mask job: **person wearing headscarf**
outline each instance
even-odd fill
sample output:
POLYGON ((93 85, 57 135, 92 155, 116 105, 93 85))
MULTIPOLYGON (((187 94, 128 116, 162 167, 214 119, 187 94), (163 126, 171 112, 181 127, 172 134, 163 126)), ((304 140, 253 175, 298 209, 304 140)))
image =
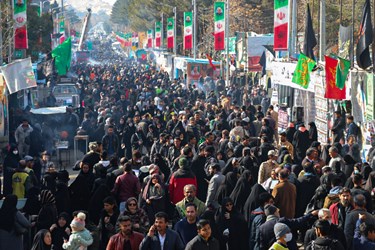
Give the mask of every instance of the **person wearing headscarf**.
POLYGON ((228 249, 248 250, 248 229, 247 224, 243 216, 234 206, 233 200, 229 197, 225 197, 222 202, 220 207, 217 212, 215 216, 215 220, 218 227, 219 233, 220 249, 227 249, 225 244, 227 241, 228 249), (237 236, 241 235, 241 237, 237 236))
MULTIPOLYGON (((139 232, 143 234, 147 233, 150 225, 148 217, 144 209, 139 207, 138 206, 138 202, 136 198, 132 197, 131 197, 126 201, 125 206, 125 211, 121 214, 119 215, 129 216, 131 219, 133 230, 139 232)), ((119 226, 120 225, 116 225, 117 230, 119 226)))
POLYGON ((18 162, 21 160, 17 146, 18 145, 12 144, 9 148, 6 156, 3 163, 3 192, 4 196, 9 195, 7 194, 12 194, 12 177, 15 172, 15 171, 18 166, 18 162))
MULTIPOLYGON (((31 250, 51 250, 52 248, 52 242, 51 233, 46 229, 42 229, 38 231, 34 238, 31 250)), ((54 250, 57 248, 53 248, 54 250)))
POLYGON ((160 175, 154 173, 148 181, 143 191, 142 196, 142 203, 144 204, 144 208, 149 217, 149 221, 153 224, 155 217, 154 215, 158 212, 163 211, 164 211, 166 207, 166 203, 165 188, 164 183, 160 175))
POLYGON ((68 239, 71 232, 71 230, 69 226, 68 221, 70 221, 70 217, 68 213, 63 212, 59 214, 59 215, 56 222, 51 226, 49 230, 50 230, 52 239, 53 250, 63 250, 62 246, 64 242, 64 239, 68 239))
POLYGON ((318 141, 318 133, 317 128, 315 124, 315 122, 310 122, 308 123, 309 127, 309 138, 311 142, 318 141))
POLYGON ((83 164, 81 172, 74 181, 70 184, 69 188, 71 203, 71 211, 86 210, 87 210, 89 204, 91 191, 93 187, 89 185, 88 179, 92 180, 92 184, 94 180, 94 174, 92 172, 91 175, 93 178, 86 178, 91 176, 88 175, 89 171, 89 167, 87 164, 83 164), (83 172, 87 171, 87 173, 86 174, 83 172))
POLYGON ((268 193, 267 192, 263 187, 261 184, 255 183, 252 188, 250 194, 247 199, 244 206, 244 214, 246 221, 249 221, 251 216, 251 212, 263 204, 259 201, 260 194, 264 193, 268 193))
POLYGON ((224 197, 229 197, 234 189, 238 180, 238 178, 237 173, 231 172, 230 172, 225 175, 225 177, 224 182, 219 186, 216 199, 219 204, 221 204, 224 197))
POLYGON ((250 194, 252 185, 254 181, 250 171, 249 170, 245 170, 242 174, 240 178, 238 180, 235 187, 232 192, 230 196, 234 203, 235 208, 241 213, 243 212, 243 208, 247 199, 250 194))
POLYGON ((55 222, 57 218, 57 211, 55 198, 51 191, 47 190, 42 190, 40 194, 41 210, 39 211, 38 218, 36 225, 38 230, 43 229, 49 229, 55 222))
POLYGON ((17 203, 17 196, 13 195, 9 195, 5 197, 5 198, 2 206, 0 210, 0 249, 24 250, 23 243, 23 234, 21 233, 22 229, 25 233, 27 229, 31 227, 31 223, 18 211, 16 207, 17 203), (16 230, 16 224, 18 225, 16 230))
POLYGON ((289 122, 287 129, 285 130, 287 141, 291 143, 293 142, 293 137, 296 131, 296 130, 295 126, 293 122, 289 122))

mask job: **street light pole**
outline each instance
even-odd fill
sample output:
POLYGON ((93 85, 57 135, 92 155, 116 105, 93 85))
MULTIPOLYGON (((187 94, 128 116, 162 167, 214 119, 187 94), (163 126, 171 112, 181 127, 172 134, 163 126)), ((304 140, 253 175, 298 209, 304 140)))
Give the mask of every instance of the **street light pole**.
POLYGON ((230 85, 229 74, 229 69, 230 71, 229 64, 229 22, 229 1, 231 0, 226 0, 226 12, 225 22, 226 22, 225 26, 226 32, 225 30, 226 40, 226 85, 228 86, 230 85))
POLYGON ((197 48, 196 49, 197 41, 197 15, 196 0, 193 0, 193 49, 194 61, 196 60, 197 48))
POLYGON ((164 29, 163 21, 164 23, 164 16, 162 11, 161 16, 161 38, 160 38, 161 40, 160 49, 163 49, 163 44, 164 32, 163 27, 164 29))
POLYGON ((177 54, 177 46, 176 48, 177 42, 176 43, 177 35, 177 12, 176 7, 173 7, 174 19, 174 39, 173 50, 175 57, 177 54))

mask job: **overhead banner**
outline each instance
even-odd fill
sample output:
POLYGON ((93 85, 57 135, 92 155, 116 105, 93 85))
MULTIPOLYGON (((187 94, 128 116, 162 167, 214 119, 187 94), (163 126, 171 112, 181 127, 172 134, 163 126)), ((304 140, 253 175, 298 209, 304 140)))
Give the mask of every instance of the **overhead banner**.
POLYGON ((160 48, 161 46, 161 22, 156 22, 155 25, 155 47, 160 48))
POLYGON ((215 2, 214 5, 214 46, 215 50, 224 50, 225 48, 225 2, 215 2))
POLYGON ((151 28, 149 31, 148 29, 147 36, 147 40, 148 38, 147 42, 147 46, 148 48, 152 48, 153 46, 153 31, 151 28))
POLYGON ((21 90, 36 87, 37 85, 33 69, 32 68, 31 58, 17 60, 13 62, 2 67, 1 68, 9 93, 12 94, 21 90))
POLYGON ((171 17, 167 19, 167 48, 173 48, 174 46, 174 26, 175 24, 174 19, 175 18, 171 17))
POLYGON ((14 19, 14 43, 15 49, 28 49, 28 45, 27 28, 26 24, 27 22, 27 16, 26 12, 27 8, 27 4, 25 0, 13 0, 14 10, 13 21, 14 19))
POLYGON ((277 51, 281 51, 288 50, 288 43, 289 33, 288 29, 289 21, 289 1, 287 0, 275 0, 274 3, 274 50, 277 51))
POLYGON ((192 34, 193 28, 192 23, 192 12, 184 12, 184 43, 183 41, 184 48, 185 50, 192 49, 192 41, 193 39, 192 34))

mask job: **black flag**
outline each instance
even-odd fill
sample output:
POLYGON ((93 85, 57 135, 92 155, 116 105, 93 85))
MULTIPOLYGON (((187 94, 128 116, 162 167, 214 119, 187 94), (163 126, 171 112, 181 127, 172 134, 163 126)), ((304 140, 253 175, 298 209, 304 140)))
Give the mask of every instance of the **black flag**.
POLYGON ((312 59, 315 60, 313 49, 317 44, 317 40, 316 39, 314 29, 313 31, 312 19, 311 17, 309 4, 307 4, 307 10, 305 24, 304 43, 303 50, 303 54, 312 59))
POLYGON ((365 69, 371 65, 371 61, 369 47, 372 42, 373 38, 372 30, 371 17, 370 1, 366 0, 363 10, 363 14, 360 26, 359 35, 359 39, 357 45, 356 53, 356 57, 357 63, 360 68, 365 69))

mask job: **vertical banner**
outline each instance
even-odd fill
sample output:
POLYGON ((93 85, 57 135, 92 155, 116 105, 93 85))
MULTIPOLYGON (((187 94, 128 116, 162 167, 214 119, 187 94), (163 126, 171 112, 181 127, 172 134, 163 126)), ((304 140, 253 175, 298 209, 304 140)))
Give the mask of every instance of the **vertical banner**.
POLYGON ((192 33, 193 29, 192 24, 192 12, 184 12, 184 39, 183 43, 184 47, 185 50, 192 49, 192 38, 193 40, 192 33))
POLYGON ((145 48, 147 41, 146 32, 138 32, 138 48, 145 48))
POLYGON ((167 48, 173 48, 174 46, 174 27, 175 23, 174 21, 174 17, 169 17, 171 18, 167 18, 167 48))
POLYGON ((161 22, 159 21, 160 22, 156 22, 155 25, 155 47, 160 48, 161 46, 161 22))
POLYGON ((274 50, 277 51, 284 50, 288 50, 289 26, 289 1, 287 0, 275 0, 274 3, 274 50))
POLYGON ((147 31, 147 40, 148 38, 147 42, 147 46, 148 48, 152 48, 153 46, 153 30, 151 29, 147 31))
POLYGON ((15 36, 14 41, 15 45, 15 49, 28 49, 27 27, 26 26, 27 20, 27 16, 26 11, 27 5, 26 0, 13 0, 14 6, 14 13, 13 18, 14 22, 15 36))
POLYGON ((215 2, 214 5, 214 44, 215 50, 224 50, 225 48, 225 2, 215 2))
POLYGON ((366 102, 366 112, 365 116, 367 121, 371 121, 374 120, 374 104, 375 100, 374 95, 374 81, 373 77, 374 77, 372 73, 366 73, 367 84, 366 85, 366 97, 367 95, 366 102))

